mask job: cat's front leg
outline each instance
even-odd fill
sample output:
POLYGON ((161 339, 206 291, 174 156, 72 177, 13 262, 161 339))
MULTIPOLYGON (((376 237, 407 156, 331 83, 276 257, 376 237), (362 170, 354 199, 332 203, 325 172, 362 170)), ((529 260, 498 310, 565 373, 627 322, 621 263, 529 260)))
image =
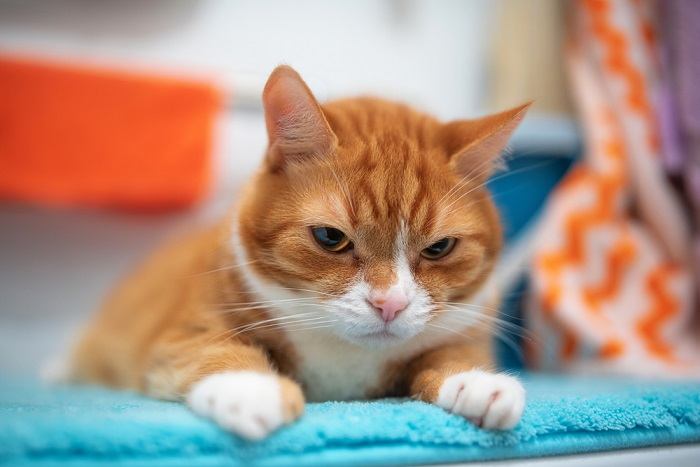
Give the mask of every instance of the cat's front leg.
POLYGON ((439 406, 446 410, 464 417, 483 428, 503 430, 515 427, 521 418, 525 405, 525 390, 518 379, 509 375, 491 372, 478 368, 483 365, 488 365, 483 356, 476 355, 471 345, 456 345, 435 350, 421 356, 409 365, 409 389, 410 395, 439 406))
POLYGON ((437 397, 433 402, 446 410, 463 416, 471 421, 476 425, 488 429, 511 429, 519 422, 525 405, 525 390, 517 379, 511 376, 474 369, 447 376, 440 387, 437 397))
POLYGON ((165 340, 156 351, 158 364, 151 367, 148 373, 146 393, 163 398, 180 398, 184 395, 185 402, 197 414, 212 420, 225 429, 250 440, 261 440, 276 430, 300 417, 304 408, 304 397, 300 386, 290 379, 275 372, 264 353, 259 348, 232 341, 219 342, 199 339, 195 342, 174 342, 165 340))
POLYGON ((210 374, 194 384, 187 397, 187 403, 195 413, 213 419, 220 427, 252 440, 263 439, 278 428, 293 421, 301 415, 304 405, 304 398, 298 385, 285 377, 270 373, 242 370, 210 374))

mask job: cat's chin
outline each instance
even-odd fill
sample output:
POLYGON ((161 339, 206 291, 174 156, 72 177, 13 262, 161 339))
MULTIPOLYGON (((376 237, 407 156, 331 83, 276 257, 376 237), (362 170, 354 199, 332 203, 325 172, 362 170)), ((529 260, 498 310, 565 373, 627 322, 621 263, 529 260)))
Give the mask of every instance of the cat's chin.
POLYGON ((383 329, 385 330, 373 331, 362 334, 358 334, 354 333, 350 335, 348 334, 341 335, 340 337, 347 341, 360 346, 374 348, 385 348, 400 344, 410 339, 416 335, 415 333, 405 334, 400 334, 394 331, 383 329))

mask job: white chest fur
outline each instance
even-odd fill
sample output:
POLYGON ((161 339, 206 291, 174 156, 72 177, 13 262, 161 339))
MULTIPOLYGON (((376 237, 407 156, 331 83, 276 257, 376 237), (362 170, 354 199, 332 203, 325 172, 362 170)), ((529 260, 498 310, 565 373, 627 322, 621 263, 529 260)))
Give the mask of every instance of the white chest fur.
POLYGON ((298 376, 305 388, 305 394, 308 400, 315 401, 363 399, 387 383, 387 372, 392 366, 411 358, 449 338, 449 334, 429 331, 407 342, 388 347, 380 348, 365 347, 348 342, 324 329, 313 329, 306 331, 291 331, 285 333, 292 343, 299 358, 297 362, 298 376))
POLYGON ((310 401, 359 399, 366 397, 368 391, 376 390, 382 382, 382 375, 386 366, 390 362, 389 355, 385 349, 368 349, 345 342, 324 330, 290 331, 286 334, 292 342, 299 358, 298 363, 298 375, 304 385, 306 396, 310 401))

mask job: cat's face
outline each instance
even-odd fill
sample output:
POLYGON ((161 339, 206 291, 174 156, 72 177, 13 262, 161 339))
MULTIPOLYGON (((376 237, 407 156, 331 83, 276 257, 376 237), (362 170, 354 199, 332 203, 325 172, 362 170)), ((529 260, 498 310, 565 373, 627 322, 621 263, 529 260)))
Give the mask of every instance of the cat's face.
POLYGON ((265 164, 245 194, 240 210, 238 230, 241 244, 256 280, 299 297, 298 301, 289 300, 289 309, 316 315, 296 317, 297 322, 320 323, 348 341, 370 345, 383 345, 405 340, 423 332, 453 302, 469 298, 478 290, 490 272, 501 246, 501 228, 493 203, 483 185, 507 139, 524 113, 525 107, 477 121, 444 124, 401 105, 370 99, 340 101, 320 107, 293 69, 282 67, 273 72, 265 92, 266 117, 271 143, 265 164))

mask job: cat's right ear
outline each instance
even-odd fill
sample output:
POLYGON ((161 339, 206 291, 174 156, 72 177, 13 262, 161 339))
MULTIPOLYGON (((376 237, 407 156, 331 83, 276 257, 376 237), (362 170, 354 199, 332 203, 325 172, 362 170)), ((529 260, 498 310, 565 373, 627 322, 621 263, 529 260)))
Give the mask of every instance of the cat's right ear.
POLYGON ((453 170, 462 177, 468 177, 480 183, 484 182, 501 163, 501 154, 512 134, 523 119, 533 102, 530 102, 502 112, 477 119, 456 121, 444 125, 441 133, 442 143, 450 155, 450 164, 453 170))
POLYGON ((263 100, 267 130, 269 139, 268 160, 269 169, 274 171, 282 169, 289 163, 298 162, 312 157, 325 155, 333 151, 337 144, 337 138, 331 129, 318 103, 306 84, 295 70, 288 66, 284 65, 277 67, 270 75, 263 92, 263 100))

